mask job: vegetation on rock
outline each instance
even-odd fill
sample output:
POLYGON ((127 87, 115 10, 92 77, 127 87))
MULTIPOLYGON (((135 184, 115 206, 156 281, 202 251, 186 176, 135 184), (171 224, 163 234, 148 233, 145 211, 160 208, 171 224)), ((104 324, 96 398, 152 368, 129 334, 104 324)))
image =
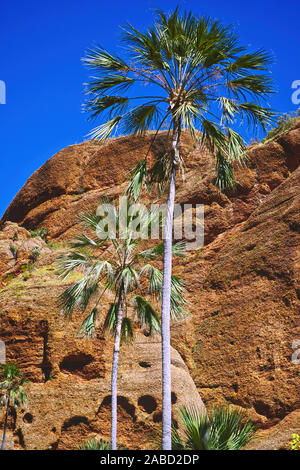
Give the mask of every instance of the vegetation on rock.
POLYGON ((290 449, 293 450, 300 450, 300 436, 297 434, 292 434, 292 440, 290 442, 290 449))

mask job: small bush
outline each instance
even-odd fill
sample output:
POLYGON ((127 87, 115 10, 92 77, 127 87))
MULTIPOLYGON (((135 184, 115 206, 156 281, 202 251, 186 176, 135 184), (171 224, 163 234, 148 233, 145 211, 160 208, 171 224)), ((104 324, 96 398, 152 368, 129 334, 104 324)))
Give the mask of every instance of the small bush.
POLYGON ((23 280, 26 281, 30 278, 30 274, 34 267, 34 263, 29 263, 26 265, 21 265, 21 270, 23 273, 23 280))
POLYGON ((42 227, 41 229, 34 230, 30 230, 29 232, 32 238, 38 237, 39 235, 44 241, 49 233, 49 229, 47 228, 42 227))
POLYGON ((31 272, 33 270, 34 266, 34 264, 33 263, 29 263, 26 265, 21 265, 21 269, 23 273, 26 272, 31 272))
POLYGON ((18 247, 13 245, 11 245, 10 248, 10 250, 15 259, 17 259, 18 249, 18 247))
POLYGON ((40 251, 38 247, 34 247, 31 252, 31 257, 34 263, 35 262, 36 262, 38 258, 40 255, 40 251))
POLYGON ((292 434, 292 440, 290 442, 290 450, 300 450, 300 435, 296 434, 292 434))
MULTIPOLYGON (((109 442, 104 439, 98 439, 96 435, 88 440, 82 443, 78 448, 78 450, 111 450, 111 446, 110 442, 109 442)), ((121 445, 117 445, 118 450, 128 450, 125 446, 121 445)))
POLYGON ((23 280, 26 281, 30 278, 30 273, 29 272, 25 272, 23 275, 23 280))
POLYGON ((271 129, 267 135, 263 140, 263 142, 266 142, 273 139, 286 132, 300 119, 300 108, 295 112, 289 113, 291 114, 286 113, 279 117, 277 124, 277 126, 273 129, 271 129))

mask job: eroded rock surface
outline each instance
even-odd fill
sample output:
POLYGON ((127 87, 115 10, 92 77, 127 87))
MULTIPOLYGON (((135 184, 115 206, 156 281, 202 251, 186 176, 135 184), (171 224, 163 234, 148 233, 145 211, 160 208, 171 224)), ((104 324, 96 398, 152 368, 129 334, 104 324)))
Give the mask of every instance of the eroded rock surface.
MULTIPOLYGON (((291 434, 298 431, 300 400, 299 365, 292 363, 292 343, 300 337, 299 301, 300 181, 300 128, 299 123, 291 131, 264 145, 255 145, 250 148, 247 168, 237 170, 238 184, 234 193, 222 194, 214 187, 213 164, 209 154, 193 144, 188 135, 183 135, 182 152, 186 158, 185 181, 178 181, 177 201, 181 203, 201 203, 205 205, 205 247, 189 253, 185 259, 175 260, 174 270, 184 278, 188 287, 189 314, 186 319, 172 327, 172 363, 174 420, 178 421, 177 406, 193 402, 203 407, 199 392, 208 410, 215 404, 228 404, 240 407, 263 429, 251 448, 277 448, 286 446, 291 434)), ((97 205, 100 194, 115 198, 124 191, 129 170, 143 157, 152 136, 144 138, 125 137, 111 141, 104 146, 91 142, 69 147, 54 156, 30 178, 4 214, 0 236, 0 336, 7 344, 8 360, 16 360, 30 380, 28 404, 10 418, 9 445, 19 449, 56 448, 72 449, 89 436, 109 437, 110 375, 112 344, 110 338, 104 337, 99 329, 96 338, 90 341, 79 339, 77 333, 81 320, 77 314, 70 323, 64 319, 57 305, 57 297, 65 286, 59 278, 55 264, 58 255, 66 251, 66 241, 77 229, 77 217, 79 212, 97 205), (39 238, 31 238, 26 229, 49 228, 48 244, 39 238)), ((131 448, 146 448, 159 431, 161 418, 160 346, 158 336, 151 340, 140 332, 134 345, 122 350, 119 389, 119 420, 121 443, 131 448)), ((169 145, 163 132, 152 154, 169 145)), ((76 280, 79 272, 69 282, 76 280)))
MULTIPOLYGON (((68 285, 81 277, 81 273, 74 274, 67 285, 60 280, 55 263, 58 255, 64 253, 66 249, 63 244, 56 244, 54 250, 41 239, 30 239, 29 233, 15 224, 6 223, 1 235, 2 242, 9 246, 12 239, 21 246, 26 242, 38 243, 41 253, 26 277, 27 269, 17 272, 18 260, 14 260, 15 264, 10 270, 13 278, 4 277, 5 285, 0 294, 0 339, 6 343, 7 361, 17 361, 22 371, 30 382, 27 387, 28 403, 10 417, 8 447, 20 449, 75 449, 83 441, 96 434, 109 440, 110 424, 110 383, 113 343, 111 338, 103 335, 99 326, 96 338, 89 340, 80 339, 77 334, 83 317, 75 313, 72 321, 65 319, 57 304, 59 294, 68 285), (17 241, 14 233, 18 233, 17 241)), ((133 449, 150 447, 159 434, 162 407, 161 396, 161 346, 159 334, 149 338, 141 330, 133 345, 122 346, 119 374, 119 443, 133 449)), ((198 405, 205 413, 205 408, 187 367, 177 351, 172 348, 172 397, 174 412, 174 422, 178 421, 177 407, 191 404, 198 405)), ((21 262, 32 264, 32 260, 24 255, 21 262)), ((103 317, 108 306, 108 300, 103 306, 103 317)), ((4 416, 3 412, 0 419, 3 425, 4 416)))

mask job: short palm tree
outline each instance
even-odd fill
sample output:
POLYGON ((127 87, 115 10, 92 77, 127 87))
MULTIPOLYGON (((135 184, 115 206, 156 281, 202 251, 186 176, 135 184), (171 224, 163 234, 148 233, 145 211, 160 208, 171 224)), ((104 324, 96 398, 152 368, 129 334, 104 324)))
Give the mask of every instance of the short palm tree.
POLYGON ((234 187, 233 164, 241 162, 245 156, 244 141, 235 128, 236 124, 246 123, 255 129, 260 125, 264 130, 273 120, 275 114, 261 103, 273 90, 270 75, 265 74, 271 61, 270 56, 262 49, 249 53, 246 47, 241 46, 231 27, 225 27, 218 21, 205 17, 197 17, 190 13, 182 14, 177 7, 169 16, 159 10, 154 25, 145 32, 139 31, 129 24, 123 30, 123 44, 126 48, 124 58, 111 54, 100 47, 87 52, 84 62, 95 74, 87 87, 88 98, 86 108, 92 118, 102 117, 104 122, 90 133, 93 138, 102 140, 111 136, 114 132, 142 134, 149 130, 155 130, 148 152, 134 170, 128 191, 134 198, 138 198, 144 183, 161 183, 167 181, 169 185, 165 231, 163 292, 162 301, 163 449, 171 449, 171 389, 170 356, 170 296, 172 265, 172 238, 176 174, 183 164, 180 152, 181 129, 187 129, 193 137, 210 149, 216 165, 216 183, 221 189, 234 187), (149 151, 160 129, 165 127, 172 132, 172 149, 169 154, 161 156, 151 165, 148 157, 149 151))
POLYGON ((23 377, 16 363, 8 363, 2 365, 2 373, 3 379, 0 383, 0 391, 2 391, 2 402, 6 407, 5 417, 1 450, 5 450, 5 443, 7 427, 8 418, 10 407, 17 407, 21 404, 25 404, 27 400, 27 396, 24 391, 24 387, 27 382, 23 377))
MULTIPOLYGON (((102 201, 109 212, 109 218, 118 232, 119 238, 103 221, 103 217, 93 213, 83 215, 81 219, 86 228, 93 231, 91 236, 84 234, 75 239, 72 244, 73 250, 66 256, 60 259, 59 265, 64 280, 76 269, 81 269, 85 274, 83 278, 66 289, 60 296, 60 304, 65 314, 71 315, 75 307, 79 307, 83 312, 89 308, 90 312, 83 322, 79 332, 89 337, 93 335, 95 328, 95 323, 99 315, 104 294, 110 291, 114 296, 114 302, 110 305, 102 326, 115 334, 111 382, 112 406, 111 433, 111 446, 113 451, 117 449, 117 380, 120 342, 133 340, 135 319, 141 327, 149 328, 149 335, 160 330, 160 318, 156 311, 147 298, 158 301, 161 299, 163 273, 149 262, 161 257, 163 250, 163 244, 159 244, 152 248, 142 250, 143 237, 152 224, 157 222, 157 215, 153 214, 149 216, 140 218, 139 233, 133 224, 133 216, 129 216, 126 211, 127 207, 116 207, 113 203, 107 208, 107 201, 102 201)), ((172 275, 171 286, 171 314, 174 319, 178 319, 184 316, 184 285, 180 278, 172 275)), ((182 243, 178 243, 173 246, 173 253, 181 255, 184 248, 182 243)))
MULTIPOLYGON (((98 439, 96 435, 81 444, 78 448, 78 450, 112 450, 111 443, 110 443, 104 439, 98 439)), ((122 446, 118 446, 118 450, 128 450, 126 447, 122 446)))
POLYGON ((230 408, 215 408, 209 417, 201 413, 197 408, 191 407, 183 407, 179 412, 183 425, 183 431, 181 435, 173 426, 172 435, 172 450, 238 450, 244 446, 254 438, 256 431, 255 427, 250 420, 246 420, 244 414, 237 410, 230 410, 230 408))

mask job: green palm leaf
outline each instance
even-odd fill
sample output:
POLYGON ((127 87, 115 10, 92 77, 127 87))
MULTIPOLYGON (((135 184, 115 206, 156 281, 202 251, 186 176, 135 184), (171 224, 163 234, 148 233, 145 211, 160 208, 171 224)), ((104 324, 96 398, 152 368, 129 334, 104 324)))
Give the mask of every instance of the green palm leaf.
POLYGON ((121 331, 121 342, 123 342, 128 343, 133 341, 134 339, 134 331, 132 322, 130 318, 126 317, 125 316, 122 320, 121 331))
POLYGON ((98 312, 96 307, 94 307, 89 315, 84 319, 78 332, 78 336, 85 336, 88 338, 92 338, 94 334, 95 330, 95 323, 98 316, 98 312))
POLYGON ((129 184, 126 190, 126 194, 130 197, 135 201, 138 199, 141 193, 144 184, 147 179, 148 175, 146 160, 144 159, 139 162, 137 166, 132 170, 129 184))
POLYGON ((116 324, 116 318, 118 306, 119 305, 115 302, 116 303, 112 303, 109 308, 104 321, 103 328, 104 331, 107 330, 113 335, 115 334, 116 324))

